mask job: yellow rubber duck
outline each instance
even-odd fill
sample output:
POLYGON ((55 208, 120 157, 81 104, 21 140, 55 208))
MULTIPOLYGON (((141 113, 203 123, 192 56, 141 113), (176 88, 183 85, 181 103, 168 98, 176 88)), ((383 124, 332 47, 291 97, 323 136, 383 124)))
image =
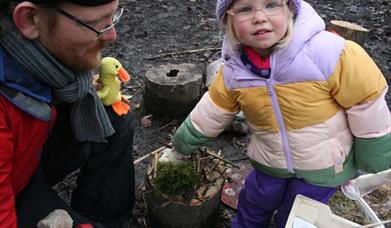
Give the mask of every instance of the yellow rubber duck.
POLYGON ((132 78, 130 76, 117 59, 110 57, 105 57, 100 61, 99 68, 99 76, 98 81, 102 86, 101 90, 96 91, 103 104, 107 106, 111 105, 113 109, 118 115, 122 115, 127 114, 130 109, 129 105, 124 102, 128 103, 127 99, 121 95, 120 91, 120 87, 121 81, 126 82, 132 78))

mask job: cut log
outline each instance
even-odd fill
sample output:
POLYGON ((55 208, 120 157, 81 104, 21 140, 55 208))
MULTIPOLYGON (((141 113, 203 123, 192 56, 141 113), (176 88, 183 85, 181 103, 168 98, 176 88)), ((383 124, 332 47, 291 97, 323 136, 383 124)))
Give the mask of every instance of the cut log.
POLYGON ((184 63, 176 65, 170 64, 162 65, 148 69, 146 73, 145 83, 144 104, 146 111, 171 117, 182 117, 187 115, 194 107, 198 101, 201 95, 202 83, 202 72, 193 64, 184 63))
POLYGON ((357 24, 345 21, 339 20, 331 20, 328 29, 330 31, 335 32, 341 36, 342 37, 348 40, 351 40, 361 45, 363 45, 368 35, 369 30, 357 24))
POLYGON ((218 208, 220 204, 221 191, 218 191, 217 194, 198 205, 192 205, 171 201, 155 191, 151 190, 153 189, 150 182, 146 180, 146 190, 147 194, 145 196, 149 211, 151 227, 156 228, 195 228, 212 227, 217 221, 216 219, 218 215, 218 208))
POLYGON ((214 227, 217 221, 221 195, 223 184, 225 179, 223 162, 214 158, 209 158, 215 162, 213 170, 219 170, 215 172, 213 171, 208 173, 207 177, 210 181, 207 185, 203 184, 196 189, 197 197, 191 199, 186 201, 182 198, 171 198, 159 192, 155 187, 153 183, 153 178, 156 165, 155 161, 159 158, 160 154, 156 154, 155 158, 151 162, 147 172, 145 184, 145 191, 144 195, 148 209, 149 217, 150 227, 155 228, 195 228, 214 227))

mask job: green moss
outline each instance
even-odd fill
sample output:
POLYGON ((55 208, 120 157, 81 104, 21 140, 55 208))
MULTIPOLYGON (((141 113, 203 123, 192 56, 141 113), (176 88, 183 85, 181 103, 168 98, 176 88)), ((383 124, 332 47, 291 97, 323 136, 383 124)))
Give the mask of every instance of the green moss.
POLYGON ((180 165, 169 162, 161 163, 157 164, 156 177, 152 180, 156 189, 161 193, 171 197, 178 197, 183 195, 188 192, 193 190, 196 185, 200 183, 201 179, 201 176, 194 168, 192 163, 180 164, 180 165))

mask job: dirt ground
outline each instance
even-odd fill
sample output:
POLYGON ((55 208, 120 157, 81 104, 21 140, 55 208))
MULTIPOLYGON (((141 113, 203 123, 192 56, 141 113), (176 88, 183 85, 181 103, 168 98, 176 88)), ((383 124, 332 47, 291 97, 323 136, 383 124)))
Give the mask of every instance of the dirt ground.
MULTIPOLYGON (((134 110, 137 115, 137 125, 134 146, 134 158, 137 159, 169 142, 171 131, 181 123, 183 119, 171 119, 167 117, 153 115, 150 127, 144 127, 140 125, 140 119, 144 116, 148 115, 143 108, 142 97, 144 90, 144 76, 147 69, 161 64, 172 63, 195 63, 203 72, 209 63, 220 57, 220 49, 222 38, 222 31, 215 18, 215 0, 122 0, 121 3, 125 8, 124 16, 117 28, 118 36, 117 42, 106 49, 103 56, 112 56, 118 58, 128 71, 132 73, 133 79, 125 88, 124 92, 133 96, 132 101, 134 110)), ((361 25, 371 30, 364 46, 387 78, 391 83, 391 0, 349 0, 341 1, 319 0, 309 0, 312 5, 327 22, 333 19, 350 21, 361 25)), ((245 150, 248 140, 248 136, 238 134, 234 132, 224 132, 219 138, 207 145, 221 151, 224 157, 233 160, 239 160, 245 158, 245 150)), ((128 223, 126 227, 147 227, 148 218, 142 200, 141 191, 148 161, 148 159, 136 166, 136 172, 138 199, 133 214, 134 220, 128 223)), ((333 199, 331 205, 335 213, 357 222, 362 222, 362 218, 353 202, 348 200, 339 192, 333 199)), ((376 207, 383 219, 390 219, 391 198, 389 189, 377 194, 370 201, 376 201, 376 207)), ((223 206, 218 227, 229 227, 229 220, 235 212, 223 206)), ((391 104, 390 92, 387 97, 388 104, 391 104)))

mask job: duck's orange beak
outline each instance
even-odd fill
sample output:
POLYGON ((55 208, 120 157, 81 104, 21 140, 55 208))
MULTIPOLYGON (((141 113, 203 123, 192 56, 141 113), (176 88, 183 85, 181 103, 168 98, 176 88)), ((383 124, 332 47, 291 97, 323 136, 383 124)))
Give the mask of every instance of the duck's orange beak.
POLYGON ((130 80, 131 78, 127 71, 123 68, 121 68, 118 73, 119 78, 121 81, 126 82, 130 80))

